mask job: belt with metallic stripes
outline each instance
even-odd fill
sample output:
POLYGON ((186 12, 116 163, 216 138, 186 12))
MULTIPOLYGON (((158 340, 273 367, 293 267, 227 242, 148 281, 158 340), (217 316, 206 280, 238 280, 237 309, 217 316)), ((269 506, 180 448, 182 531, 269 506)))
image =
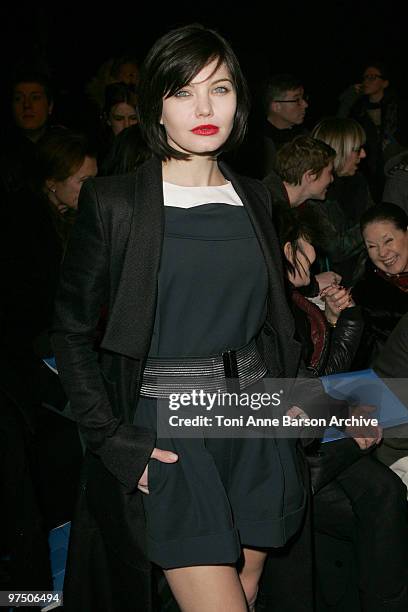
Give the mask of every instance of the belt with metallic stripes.
POLYGON ((187 392, 193 389, 203 389, 207 391, 237 391, 242 390, 254 384, 263 378, 268 371, 257 349, 256 343, 253 339, 249 344, 239 349, 226 351, 219 355, 202 358, 185 358, 175 359, 149 358, 146 362, 140 394, 145 397, 160 398, 166 398, 172 393, 180 393, 187 392))

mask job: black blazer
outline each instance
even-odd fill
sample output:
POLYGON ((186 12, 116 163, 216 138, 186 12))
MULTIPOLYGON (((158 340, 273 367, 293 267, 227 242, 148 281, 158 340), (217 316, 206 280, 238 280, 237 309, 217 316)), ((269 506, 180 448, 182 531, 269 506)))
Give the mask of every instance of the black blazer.
MULTIPOLYGON (((85 466, 83 492, 87 498, 87 507, 100 526, 104 525, 102 536, 106 546, 107 538, 115 549, 126 550, 129 561, 137 556, 145 573, 144 544, 140 534, 141 521, 129 521, 129 512, 140 520, 143 516, 141 496, 136 487, 155 444, 155 433, 132 425, 142 378, 143 366, 149 349, 154 321, 157 296, 157 286, 164 227, 164 213, 161 162, 154 158, 144 163, 133 175, 92 179, 86 182, 81 191, 78 218, 71 235, 63 266, 52 339, 61 378, 89 450, 85 466), (107 326, 98 353, 94 349, 95 330, 103 306, 108 306, 107 326), (138 532, 133 538, 129 534, 137 524, 138 532), (124 526, 119 534, 118 524, 124 526), (112 521, 106 521, 108 514, 112 521)), ((258 340, 259 348, 271 375, 277 377, 295 377, 299 366, 300 354, 299 344, 294 339, 294 323, 285 297, 280 250, 271 217, 272 208, 268 189, 258 181, 237 176, 222 164, 222 172, 232 182, 248 213, 265 258, 269 282, 267 317, 258 340)), ((149 603, 145 600, 141 610, 149 610, 149 603)), ((80 499, 82 517, 84 513, 84 500, 80 499)), ((84 541, 84 533, 76 539, 84 541)))

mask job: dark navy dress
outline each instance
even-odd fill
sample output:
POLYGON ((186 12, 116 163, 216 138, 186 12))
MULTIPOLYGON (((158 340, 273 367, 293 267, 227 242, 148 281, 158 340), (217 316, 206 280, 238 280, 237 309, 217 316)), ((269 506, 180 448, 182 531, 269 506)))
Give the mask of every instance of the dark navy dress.
MULTIPOLYGON (((241 553, 241 546, 265 547, 282 546, 299 527, 303 514, 304 494, 295 459, 294 440, 269 439, 216 439, 203 437, 191 439, 157 439, 156 447, 176 452, 180 456, 176 464, 165 464, 153 459, 149 461, 149 494, 143 497, 146 512, 148 557, 164 569, 186 566, 236 563, 241 553)), ((259 333, 265 318, 268 285, 265 262, 245 208, 217 202, 189 208, 165 207, 165 232, 158 285, 158 299, 154 330, 149 356, 165 358, 188 357, 206 357, 244 346, 259 333)), ((136 411, 135 424, 156 429, 157 400, 141 397, 136 411)))

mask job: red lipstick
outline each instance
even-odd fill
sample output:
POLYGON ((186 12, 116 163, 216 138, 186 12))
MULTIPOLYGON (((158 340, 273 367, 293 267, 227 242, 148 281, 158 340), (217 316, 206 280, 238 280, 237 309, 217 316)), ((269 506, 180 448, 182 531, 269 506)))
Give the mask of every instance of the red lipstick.
POLYGON ((214 135, 218 133, 219 131, 219 127, 214 125, 208 124, 210 125, 200 125, 192 129, 191 132, 192 132, 197 135, 208 136, 214 135))

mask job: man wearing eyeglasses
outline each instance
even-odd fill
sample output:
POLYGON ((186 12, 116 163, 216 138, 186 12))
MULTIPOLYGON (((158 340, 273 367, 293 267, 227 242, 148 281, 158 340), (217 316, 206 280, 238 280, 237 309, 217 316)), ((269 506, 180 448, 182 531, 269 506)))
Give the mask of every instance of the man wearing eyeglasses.
POLYGON ((266 118, 263 135, 264 139, 264 162, 263 175, 265 176, 273 169, 277 151, 286 143, 292 141, 296 136, 308 134, 303 124, 308 105, 308 101, 302 82, 295 76, 288 74, 277 74, 270 77, 266 84, 264 94, 264 110, 266 118))

